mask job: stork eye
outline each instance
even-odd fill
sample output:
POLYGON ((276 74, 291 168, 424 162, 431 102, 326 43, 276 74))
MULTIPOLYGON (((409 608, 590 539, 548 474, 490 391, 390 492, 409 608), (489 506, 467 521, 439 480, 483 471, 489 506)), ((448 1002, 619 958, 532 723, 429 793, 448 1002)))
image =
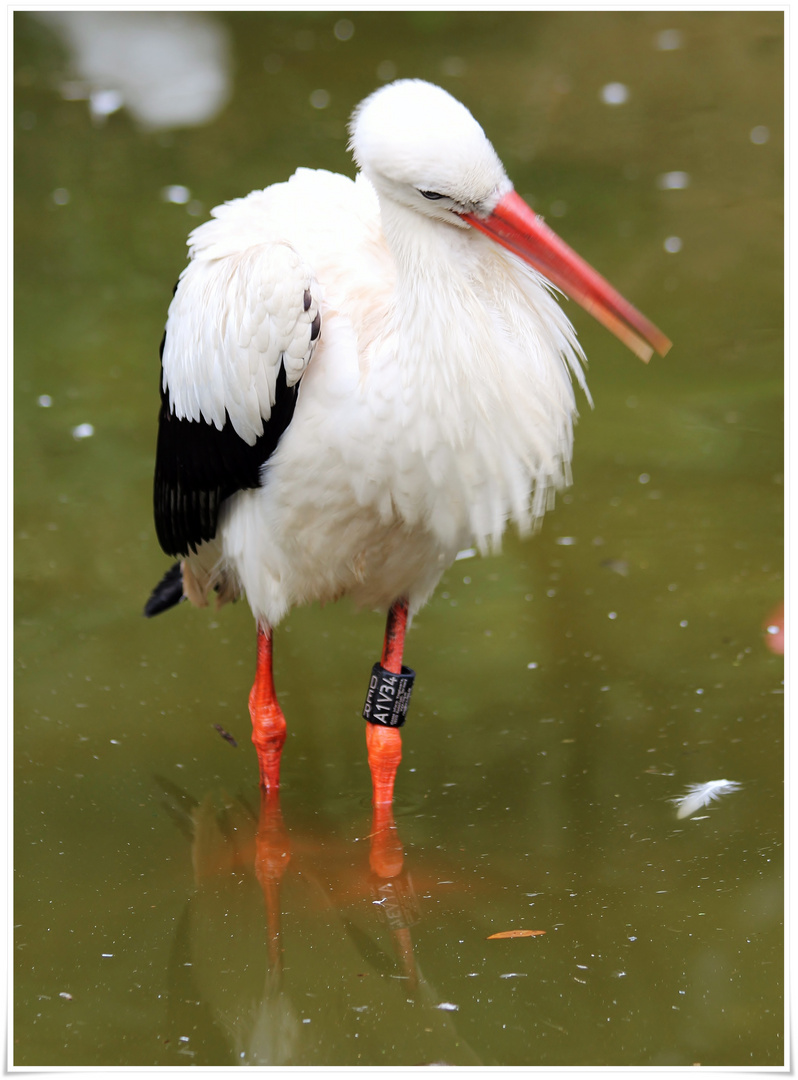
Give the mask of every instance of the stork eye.
POLYGON ((431 191, 427 191, 419 189, 421 195, 427 199, 432 200, 438 200, 445 197, 443 194, 437 192, 431 191))

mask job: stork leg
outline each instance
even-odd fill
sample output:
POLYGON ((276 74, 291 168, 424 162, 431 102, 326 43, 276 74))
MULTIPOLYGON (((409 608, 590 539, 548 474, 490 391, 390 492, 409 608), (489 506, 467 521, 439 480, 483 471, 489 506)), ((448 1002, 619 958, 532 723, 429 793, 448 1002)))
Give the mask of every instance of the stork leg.
POLYGON ((280 757, 286 736, 286 722, 276 697, 273 679, 272 658, 272 628, 259 622, 257 633, 257 661, 255 681, 249 696, 249 707, 253 730, 252 739, 257 751, 262 789, 268 792, 276 792, 279 787, 280 757))
MULTIPOLYGON (((392 804, 395 777, 401 758, 401 736, 399 727, 370 720, 366 726, 368 759, 372 778, 374 806, 392 804)), ((408 615, 408 603, 403 599, 394 603, 388 614, 381 664, 385 672, 399 675, 403 673, 402 658, 408 615)))

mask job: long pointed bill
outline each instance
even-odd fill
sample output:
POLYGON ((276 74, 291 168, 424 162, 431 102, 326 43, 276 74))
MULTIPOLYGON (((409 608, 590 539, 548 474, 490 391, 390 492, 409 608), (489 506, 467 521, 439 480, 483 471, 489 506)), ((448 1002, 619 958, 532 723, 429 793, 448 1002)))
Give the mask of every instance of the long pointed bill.
POLYGON ((648 363, 654 351, 663 357, 671 347, 671 341, 633 306, 535 214, 518 194, 512 190, 500 200, 491 214, 483 219, 473 214, 462 215, 469 223, 523 259, 554 285, 572 298, 615 335, 643 361, 648 363))

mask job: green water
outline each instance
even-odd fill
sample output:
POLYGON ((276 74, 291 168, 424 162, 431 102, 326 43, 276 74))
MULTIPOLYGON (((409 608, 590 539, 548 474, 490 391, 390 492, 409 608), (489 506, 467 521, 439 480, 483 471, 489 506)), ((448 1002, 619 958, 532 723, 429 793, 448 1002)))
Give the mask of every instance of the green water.
POLYGON ((19 1066, 341 1065, 764 1066, 783 1062, 783 660, 769 651, 763 626, 783 595, 782 13, 760 12, 226 14, 207 17, 227 32, 232 96, 219 115, 198 127, 147 131, 126 108, 93 119, 60 40, 28 14, 15 16, 15 863, 13 1061, 19 1066), (394 74, 436 80, 466 103, 483 124, 521 194, 675 342, 669 357, 644 366, 572 304, 567 305, 589 356, 594 410, 582 403, 571 488, 528 543, 509 534, 501 557, 457 561, 410 632, 405 657, 418 673, 394 808, 405 866, 389 883, 369 873, 370 790, 360 709, 382 638, 382 617, 339 606, 296 610, 276 632, 276 679, 290 728, 283 763, 283 840, 273 816, 274 852, 292 851, 279 884, 260 884, 253 869, 259 793, 246 702, 254 668, 254 627, 245 603, 218 613, 181 608, 149 622, 140 613, 150 589, 167 567, 151 526, 151 487, 158 402, 158 344, 188 232, 216 203, 285 178, 297 164, 351 172, 344 127, 353 105, 394 74), (743 786, 706 811, 679 821, 670 802, 690 784, 722 778, 743 786), (600 90, 613 82, 629 88, 625 102, 606 105, 600 90), (533 938, 487 940, 509 929, 545 930, 533 938), (186 185, 188 202, 163 201, 167 185, 186 185), (687 173, 686 187, 662 187, 671 172, 687 173))

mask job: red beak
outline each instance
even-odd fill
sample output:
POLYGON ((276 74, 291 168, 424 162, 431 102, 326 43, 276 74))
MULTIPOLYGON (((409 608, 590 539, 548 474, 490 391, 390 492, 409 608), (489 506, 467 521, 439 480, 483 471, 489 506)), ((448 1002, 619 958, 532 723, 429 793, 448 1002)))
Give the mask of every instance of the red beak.
POLYGON ((462 215, 466 221, 523 259, 554 285, 575 300, 645 362, 649 361, 654 351, 663 357, 671 347, 672 342, 548 227, 513 190, 502 198, 488 217, 482 218, 472 213, 462 215))

